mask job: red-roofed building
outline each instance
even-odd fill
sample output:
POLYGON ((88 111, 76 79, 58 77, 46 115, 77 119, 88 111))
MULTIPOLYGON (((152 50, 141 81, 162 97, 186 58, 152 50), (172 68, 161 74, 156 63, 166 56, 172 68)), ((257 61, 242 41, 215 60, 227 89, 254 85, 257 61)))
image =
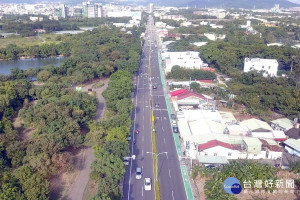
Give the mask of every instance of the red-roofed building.
POLYGON ((212 80, 198 80, 199 82, 206 83, 212 83, 214 81, 212 80))
POLYGON ((170 95, 173 97, 183 94, 188 92, 188 90, 183 89, 180 89, 170 92, 170 95))
POLYGON ((188 92, 184 93, 183 93, 179 95, 177 95, 177 100, 181 100, 185 99, 192 100, 198 99, 202 100, 206 100, 207 98, 200 94, 193 92, 186 91, 188 92))
POLYGON ((211 140, 207 142, 202 144, 200 144, 198 145, 198 149, 199 155, 204 156, 223 156, 227 158, 228 159, 237 159, 240 157, 240 153, 238 150, 234 150, 231 144, 223 142, 216 140, 211 140))

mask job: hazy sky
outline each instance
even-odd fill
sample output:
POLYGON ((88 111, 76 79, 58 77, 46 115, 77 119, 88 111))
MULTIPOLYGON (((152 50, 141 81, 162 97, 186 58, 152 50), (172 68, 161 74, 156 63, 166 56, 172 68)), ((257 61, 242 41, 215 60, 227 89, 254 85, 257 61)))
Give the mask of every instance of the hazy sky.
POLYGON ((288 0, 291 2, 295 3, 300 4, 300 0, 288 0))

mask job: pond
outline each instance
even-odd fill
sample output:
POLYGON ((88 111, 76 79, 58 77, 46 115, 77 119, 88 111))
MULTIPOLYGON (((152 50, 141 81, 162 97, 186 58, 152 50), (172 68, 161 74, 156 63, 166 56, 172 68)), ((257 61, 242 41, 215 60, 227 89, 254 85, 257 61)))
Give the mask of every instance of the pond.
POLYGON ((36 68, 43 67, 49 65, 59 66, 60 63, 66 59, 68 58, 66 57, 51 57, 47 58, 33 58, 27 59, 11 60, 5 61, 7 60, 1 60, 0 63, 0 74, 5 75, 9 75, 12 68, 17 68, 21 69, 26 70, 30 68, 36 68))

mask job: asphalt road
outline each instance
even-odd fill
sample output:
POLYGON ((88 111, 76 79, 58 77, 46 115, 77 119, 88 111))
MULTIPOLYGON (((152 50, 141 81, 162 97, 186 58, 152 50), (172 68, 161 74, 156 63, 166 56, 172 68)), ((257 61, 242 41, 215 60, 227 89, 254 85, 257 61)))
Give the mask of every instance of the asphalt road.
POLYGON ((158 156, 158 173, 160 184, 161 200, 183 200, 187 199, 186 196, 178 159, 168 113, 164 97, 164 93, 160 77, 158 62, 156 35, 152 17, 150 17, 148 23, 146 31, 146 40, 143 49, 143 54, 140 65, 140 69, 136 78, 135 76, 135 82, 137 85, 137 89, 134 95, 135 110, 132 115, 134 122, 132 130, 140 129, 140 134, 134 134, 136 144, 131 143, 131 154, 136 155, 136 160, 133 160, 127 168, 123 184, 123 189, 124 199, 137 200, 155 200, 154 183, 155 178, 153 168, 153 156, 149 153, 145 152, 152 152, 151 122, 150 115, 150 100, 152 95, 153 100, 153 104, 159 104, 159 108, 154 108, 155 124, 157 148, 157 153, 167 152, 167 155, 163 153, 158 156), (144 191, 144 177, 150 177, 152 181, 152 191, 144 191), (143 178, 139 180, 135 180, 135 173, 136 167, 143 167, 143 178), (149 77, 149 59, 150 57, 151 77, 149 77), (154 83, 158 87, 155 89, 151 89, 154 83))
POLYGON ((131 139, 135 141, 135 145, 132 140, 130 146, 131 151, 131 155, 136 155, 136 159, 131 161, 129 166, 126 166, 126 172, 123 183, 123 199, 138 200, 155 200, 153 174, 153 155, 145 153, 148 152, 152 152, 151 118, 150 116, 151 110, 150 111, 149 86, 148 68, 149 64, 149 50, 146 44, 143 48, 143 55, 140 64, 140 68, 135 79, 136 89, 133 95, 133 99, 135 108, 132 114, 133 123, 132 132, 133 138, 131 139), (152 191, 144 191, 144 178, 151 178, 152 182, 152 191), (142 179, 137 180, 135 177, 136 168, 139 167, 143 168, 143 174, 142 179), (136 135, 135 130, 139 129, 140 133, 136 135))
MULTIPOLYGON (((151 68, 152 84, 156 84, 157 88, 152 90, 153 100, 155 104, 159 104, 159 108, 154 109, 155 124, 157 147, 157 153, 164 152, 168 152, 166 157, 164 153, 158 156, 158 168, 160 187, 161 199, 166 200, 183 200, 187 199, 181 173, 179 161, 177 153, 175 146, 172 129, 168 112, 165 100, 163 88, 161 81, 159 68, 158 63, 158 49, 155 47, 151 57, 151 68)), ((157 39, 155 28, 153 25, 152 37, 157 39)))

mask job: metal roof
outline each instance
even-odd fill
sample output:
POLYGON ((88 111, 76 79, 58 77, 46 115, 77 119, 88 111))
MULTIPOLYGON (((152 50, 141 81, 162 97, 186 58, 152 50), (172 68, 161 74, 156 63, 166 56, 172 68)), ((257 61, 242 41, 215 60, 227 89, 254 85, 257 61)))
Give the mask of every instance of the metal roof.
POLYGON ((273 129, 268 125, 269 124, 265 122, 254 118, 247 120, 241 122, 240 124, 245 126, 249 128, 252 131, 261 131, 263 130, 268 131, 272 131, 273 129))
POLYGON ((286 140, 284 143, 287 145, 300 152, 300 139, 296 140, 291 138, 291 139, 286 140))
POLYGON ((278 119, 271 121, 271 123, 276 124, 277 124, 281 127, 287 130, 291 129, 292 127, 293 129, 293 121, 292 121, 287 118, 282 118, 278 119))
POLYGON ((249 148, 249 146, 255 146, 263 144, 262 143, 258 138, 248 137, 244 137, 243 140, 249 148))

